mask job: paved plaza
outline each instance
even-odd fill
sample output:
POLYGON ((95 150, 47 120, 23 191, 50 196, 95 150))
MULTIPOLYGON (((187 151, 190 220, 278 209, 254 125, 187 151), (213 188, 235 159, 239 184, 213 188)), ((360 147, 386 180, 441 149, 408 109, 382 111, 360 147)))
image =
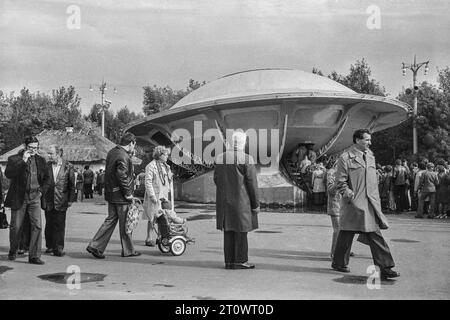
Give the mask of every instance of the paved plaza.
POLYGON ((47 263, 43 266, 27 264, 27 255, 20 257, 15 261, 8 261, 7 256, 9 247, 8 230, 0 230, 0 299, 186 299, 190 300, 219 299, 248 299, 252 300, 283 299, 450 299, 449 249, 450 245, 450 220, 413 219, 414 212, 389 216, 390 228, 383 233, 390 247, 401 277, 391 281, 373 279, 373 273, 366 271, 372 263, 369 247, 355 241, 352 250, 356 255, 350 259, 350 273, 344 274, 331 270, 329 252, 332 230, 329 216, 324 214, 263 212, 259 214, 260 228, 249 234, 249 261, 256 264, 255 270, 225 270, 223 262, 222 233, 215 229, 215 215, 214 206, 183 203, 176 203, 178 215, 188 219, 189 235, 196 239, 196 243, 188 245, 184 254, 178 257, 161 253, 157 248, 144 246, 146 221, 141 222, 133 236, 136 249, 142 253, 140 257, 122 258, 119 237, 117 228, 105 253, 107 259, 97 260, 84 250, 106 216, 107 206, 99 196, 81 203, 75 203, 67 213, 66 256, 61 258, 43 254, 42 259, 47 263), (66 282, 75 270, 80 270, 81 288, 70 288, 66 282))

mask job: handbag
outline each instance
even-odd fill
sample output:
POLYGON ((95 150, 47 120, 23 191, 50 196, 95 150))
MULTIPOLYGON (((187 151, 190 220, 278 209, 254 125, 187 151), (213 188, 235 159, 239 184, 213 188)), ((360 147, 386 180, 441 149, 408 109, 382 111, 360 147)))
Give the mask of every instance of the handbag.
POLYGON ((140 216, 143 211, 143 209, 142 202, 138 199, 135 198, 133 202, 129 204, 128 209, 126 221, 126 233, 131 234, 137 226, 139 222, 140 216))
POLYGON ((9 224, 7 220, 7 217, 5 211, 5 207, 3 207, 2 211, 0 213, 0 229, 5 229, 9 228, 9 224))

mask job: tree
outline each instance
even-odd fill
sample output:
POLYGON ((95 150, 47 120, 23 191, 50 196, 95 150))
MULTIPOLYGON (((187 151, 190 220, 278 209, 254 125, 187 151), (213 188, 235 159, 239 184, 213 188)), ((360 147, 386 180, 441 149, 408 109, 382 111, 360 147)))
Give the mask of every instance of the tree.
POLYGON ((178 101, 191 92, 197 89, 206 83, 205 81, 201 82, 201 83, 192 79, 190 79, 186 90, 174 90, 168 86, 164 87, 157 87, 156 85, 143 87, 144 91, 143 111, 146 116, 168 109, 178 102, 178 101))
POLYGON ((324 76, 324 75, 320 69, 313 67, 312 72, 314 74, 321 75, 319 76, 324 76))
POLYGON ((351 64, 349 74, 346 76, 339 75, 336 71, 333 71, 328 77, 333 80, 338 82, 359 93, 363 93, 376 95, 385 96, 385 88, 380 85, 375 79, 370 78, 371 74, 371 70, 364 58, 361 61, 359 60, 356 61, 355 65, 351 64))
POLYGON ((76 93, 74 88, 70 86, 69 88, 61 87, 53 91, 51 96, 40 92, 32 93, 24 87, 16 97, 13 92, 8 98, 2 93, 0 97, 1 116, 0 119, 0 138, 3 139, 3 149, 9 150, 21 144, 26 135, 36 135, 45 129, 51 129, 60 130, 71 125, 77 129, 83 127, 84 123, 79 106, 80 104, 80 98, 76 93))

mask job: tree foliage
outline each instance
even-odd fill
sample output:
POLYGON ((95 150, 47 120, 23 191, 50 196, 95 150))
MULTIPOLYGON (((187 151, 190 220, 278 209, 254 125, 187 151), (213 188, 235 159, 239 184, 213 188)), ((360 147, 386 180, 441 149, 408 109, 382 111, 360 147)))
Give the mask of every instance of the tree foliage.
POLYGON ((22 143, 25 136, 39 134, 42 130, 47 129, 63 130, 66 127, 82 128, 85 124, 81 114, 80 103, 81 99, 75 91, 74 87, 71 86, 67 88, 61 87, 53 91, 51 95, 39 92, 31 93, 27 88, 23 88, 17 97, 12 92, 8 97, 0 91, 0 106, 1 110, 0 123, 0 147, 4 152, 11 149, 22 143))
POLYGON ((143 107, 143 111, 146 116, 169 109, 181 99, 188 94, 206 83, 205 81, 201 82, 201 83, 195 80, 190 79, 187 87, 185 90, 175 90, 168 86, 164 87, 159 87, 155 85, 151 86, 147 86, 143 87, 144 91, 143 107))

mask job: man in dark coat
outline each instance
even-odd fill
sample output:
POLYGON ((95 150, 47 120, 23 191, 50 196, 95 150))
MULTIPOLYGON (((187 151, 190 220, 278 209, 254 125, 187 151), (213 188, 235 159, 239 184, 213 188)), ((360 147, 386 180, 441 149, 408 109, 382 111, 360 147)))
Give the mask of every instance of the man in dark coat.
POLYGON ((97 178, 98 194, 101 195, 102 195, 103 187, 104 189, 105 174, 102 168, 101 170, 100 168, 99 173, 97 178))
POLYGON ((340 215, 340 229, 336 243, 335 253, 333 257, 332 269, 342 272, 349 272, 348 265, 352 242, 355 233, 361 234, 358 240, 369 245, 372 253, 374 264, 380 268, 380 278, 396 278, 400 274, 392 269, 395 265, 388 246, 379 229, 388 229, 388 222, 381 209, 376 170, 375 159, 369 148, 371 141, 371 133, 364 128, 354 131, 353 138, 354 145, 344 152, 338 159, 336 177, 337 189, 342 196, 340 215))
POLYGON ((27 214, 30 219, 31 225, 31 235, 29 243, 29 262, 33 264, 45 264, 40 258, 41 254, 41 207, 43 207, 43 198, 49 186, 49 175, 45 159, 37 154, 39 143, 36 137, 27 137, 24 142, 25 149, 21 151, 17 154, 9 157, 4 175, 12 181, 5 201, 5 206, 11 208, 10 245, 10 250, 8 256, 9 260, 15 260, 16 258, 24 219, 27 214))
POLYGON ((259 208, 256 170, 253 158, 244 152, 246 141, 246 137, 245 133, 237 131, 232 135, 233 148, 216 157, 216 166, 214 174, 214 181, 216 185, 216 209, 217 229, 224 231, 224 247, 225 269, 253 269, 255 266, 248 263, 248 246, 247 233, 258 228, 258 222, 257 215, 259 208))
POLYGON ((133 166, 130 155, 134 150, 136 143, 136 137, 131 133, 127 132, 122 137, 119 145, 108 152, 106 160, 105 177, 105 199, 108 203, 108 215, 104 222, 86 249, 90 253, 95 257, 101 259, 105 257, 103 253, 104 252, 118 221, 119 221, 119 229, 122 248, 122 257, 140 256, 140 253, 134 250, 131 234, 126 233, 126 221, 129 205, 133 200, 133 166))
POLYGON ((85 166, 85 170, 83 173, 84 193, 86 199, 93 198, 93 191, 92 186, 94 178, 94 173, 90 168, 89 170, 89 165, 87 165, 85 166))
POLYGON ((74 175, 74 169, 72 165, 63 158, 63 149, 58 146, 50 146, 48 153, 49 159, 48 164, 48 168, 50 179, 50 185, 45 196, 44 207, 46 219, 45 233, 46 245, 47 249, 46 253, 51 253, 55 256, 61 257, 64 256, 64 242, 66 214, 67 210, 76 199, 74 175))

